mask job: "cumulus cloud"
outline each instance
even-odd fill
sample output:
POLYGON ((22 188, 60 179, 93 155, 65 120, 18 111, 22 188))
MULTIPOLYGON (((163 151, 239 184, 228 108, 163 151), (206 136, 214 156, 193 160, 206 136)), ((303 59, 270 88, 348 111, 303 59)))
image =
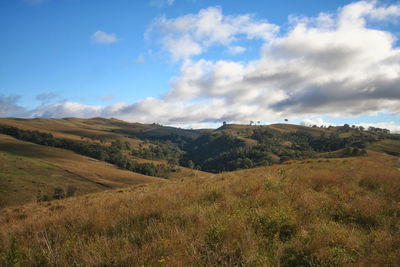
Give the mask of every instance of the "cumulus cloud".
POLYGON ((77 117, 87 118, 88 117, 95 117, 99 114, 103 107, 99 106, 89 106, 78 103, 68 102, 63 103, 57 103, 49 105, 43 105, 38 107, 30 112, 30 117, 49 118, 77 117))
POLYGON ((286 32, 279 31, 279 26, 270 24, 264 20, 256 20, 252 15, 223 15, 221 8, 215 7, 200 10, 198 14, 191 14, 171 19, 161 17, 154 21, 147 31, 147 35, 156 34, 163 45, 175 60, 182 60, 182 64, 178 75, 171 80, 171 88, 164 96, 157 98, 148 98, 132 103, 121 103, 109 106, 88 106, 69 102, 43 106, 34 111, 33 116, 75 116, 84 117, 93 116, 116 117, 130 121, 149 122, 157 122, 165 124, 185 124, 230 121, 234 122, 265 121, 274 121, 289 118, 324 116, 345 117, 363 114, 372 115, 381 112, 400 114, 400 49, 395 46, 396 37, 390 32, 382 29, 384 23, 374 28, 374 23, 384 20, 388 23, 400 16, 400 4, 382 6, 376 1, 359 1, 338 9, 336 13, 322 13, 314 17, 289 17, 289 28, 286 32), (220 45, 227 49, 237 46, 241 38, 262 40, 263 44, 259 58, 251 61, 239 61, 194 59, 193 55, 200 55, 212 45, 220 45))
POLYGON ((154 21, 145 34, 147 37, 154 36, 159 37, 162 44, 171 54, 173 60, 187 59, 195 55, 199 55, 213 45, 228 45, 236 41, 240 35, 244 35, 248 39, 260 39, 266 41, 271 39, 280 28, 276 25, 271 24, 264 20, 256 20, 251 14, 239 15, 223 15, 220 7, 210 7, 209 8, 200 10, 198 14, 191 14, 173 19, 169 19, 164 16, 159 18, 154 21))
POLYGON ((91 42, 97 44, 109 44, 114 43, 118 41, 118 39, 115 34, 109 34, 103 31, 99 30, 98 29, 90 38, 91 42))
POLYGON ((321 14, 315 18, 292 19, 293 27, 285 34, 271 39, 263 46, 261 58, 250 62, 219 61, 213 62, 204 60, 192 61, 186 60, 182 66, 180 76, 173 80, 168 97, 191 101, 202 98, 213 99, 222 99, 228 105, 252 106, 255 113, 253 117, 262 112, 265 117, 282 114, 312 116, 323 114, 334 116, 344 116, 382 112, 400 113, 400 48, 394 47, 395 37, 390 32, 374 28, 365 22, 369 19, 378 20, 400 15, 399 5, 380 7, 375 1, 369 2, 363 1, 348 5, 338 10, 337 14, 321 14))

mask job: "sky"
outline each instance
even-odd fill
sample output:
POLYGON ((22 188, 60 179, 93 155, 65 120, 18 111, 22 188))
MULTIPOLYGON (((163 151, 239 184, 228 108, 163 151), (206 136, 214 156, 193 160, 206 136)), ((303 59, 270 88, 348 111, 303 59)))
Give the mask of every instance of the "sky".
POLYGON ((0 117, 51 118, 76 117, 86 118, 97 117, 116 118, 132 122, 157 123, 187 128, 219 127, 223 122, 248 124, 251 120, 263 124, 285 122, 307 125, 358 125, 386 128, 394 132, 400 131, 400 1, 378 0, 373 1, 315 0, 290 1, 232 0, 152 0, 146 1, 112 0, 1 0, 0 6, 0 117))

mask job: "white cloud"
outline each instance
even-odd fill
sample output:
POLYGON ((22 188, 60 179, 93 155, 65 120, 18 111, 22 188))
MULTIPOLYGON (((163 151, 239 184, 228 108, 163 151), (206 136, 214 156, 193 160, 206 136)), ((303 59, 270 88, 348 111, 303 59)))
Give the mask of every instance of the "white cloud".
POLYGON ((80 118, 96 117, 101 115, 101 111, 105 108, 101 106, 90 106, 74 102, 61 102, 56 104, 44 105, 40 106, 30 112, 30 117, 34 118, 37 117, 42 117, 46 118, 49 117, 53 118, 74 117, 82 117, 80 118))
MULTIPOLYGON (((369 123, 361 122, 351 124, 354 125, 358 127, 361 126, 365 128, 363 129, 367 129, 370 127, 374 127, 379 128, 388 129, 393 133, 400 133, 400 124, 397 123, 393 121, 389 121, 391 122, 385 122, 369 123)), ((314 119, 305 119, 300 123, 303 125, 307 126, 311 126, 315 125, 318 126, 326 126, 324 127, 333 126, 339 126, 339 125, 332 123, 327 122, 325 121, 321 118, 316 118, 314 119)))
POLYGON ((197 55, 201 54, 203 49, 198 43, 194 42, 190 36, 186 35, 185 35, 177 39, 173 39, 169 37, 164 38, 164 44, 170 52, 173 59, 174 60, 176 61, 182 58, 187 58, 193 55, 197 55))
POLYGON ((20 98, 20 96, 13 95, 5 96, 1 94, 0 95, 0 116, 15 117, 26 116, 26 110, 22 107, 17 104, 17 103, 20 98))
POLYGON ((313 119, 306 119, 302 120, 300 124, 306 126, 315 126, 313 125, 320 126, 327 126, 325 127, 332 126, 337 126, 337 125, 332 123, 326 122, 321 118, 317 118, 313 119))
POLYGON ((227 105, 239 104, 252 118, 261 112, 270 117, 286 114, 290 116, 317 116, 323 114, 334 116, 346 116, 366 113, 371 114, 384 111, 395 113, 400 113, 400 49, 393 46, 395 37, 389 32, 369 27, 364 23, 354 23, 354 21, 363 21, 373 16, 374 20, 380 19, 376 12, 395 14, 393 10, 398 10, 398 6, 378 7, 375 2, 358 2, 340 9, 337 14, 321 14, 316 18, 305 18, 294 21, 293 28, 286 34, 272 39, 263 46, 261 58, 252 62, 206 61, 202 59, 197 61, 185 61, 182 66, 180 76, 173 80, 168 97, 189 101, 200 99, 223 99, 227 105), (347 14, 354 6, 359 10, 360 17, 354 16, 349 19, 347 14))
POLYGON ((228 53, 229 53, 234 55, 242 53, 247 50, 245 49, 247 48, 240 46, 232 46, 228 47, 228 51, 227 49, 228 53))
POLYGON ((397 123, 393 121, 389 122, 385 122, 371 123, 359 123, 355 125, 358 126, 362 126, 366 129, 370 128, 368 127, 372 127, 388 129, 392 132, 390 133, 400 133, 400 124, 397 123))
POLYGON ((99 30, 98 29, 90 38, 92 43, 103 44, 109 44, 114 43, 118 41, 118 39, 115 34, 109 34, 103 31, 99 30))
POLYGON ((168 19, 165 17, 160 17, 154 21, 145 34, 148 38, 154 35, 160 38, 161 42, 167 50, 171 53, 173 60, 187 59, 194 55, 198 55, 203 52, 209 47, 213 45, 229 45, 238 40, 239 36, 243 35, 248 39, 261 39, 267 42, 269 39, 273 38, 279 29, 276 25, 270 24, 265 20, 256 20, 253 16, 248 14, 242 15, 223 15, 220 7, 210 7, 209 8, 200 10, 198 14, 191 14, 173 19, 168 19))
POLYGON ((278 27, 263 21, 258 21, 249 15, 241 15, 229 16, 223 15, 220 8, 210 8, 201 10, 198 14, 192 14, 172 19, 160 18, 153 23, 146 34, 160 34, 162 43, 175 60, 184 59, 179 74, 171 80, 171 88, 163 97, 143 99, 132 104, 122 103, 111 106, 88 106, 69 102, 43 106, 32 112, 33 116, 63 117, 72 115, 82 117, 94 116, 115 117, 131 121, 170 124, 214 123, 219 122, 280 121, 285 118, 314 117, 318 116, 347 117, 362 114, 374 115, 380 112, 400 114, 400 49, 395 46, 395 36, 389 32, 373 26, 377 20, 400 17, 399 5, 383 6, 374 1, 361 1, 342 7, 334 14, 322 13, 314 18, 290 18, 290 28, 287 32, 277 34, 278 27), (259 58, 249 62, 220 60, 190 59, 194 55, 201 55, 210 45, 222 45, 228 48, 237 46, 241 36, 247 38, 257 38, 265 41, 259 58))
POLYGON ((400 5, 380 6, 378 8, 378 1, 374 0, 372 1, 361 1, 350 4, 342 8, 339 13, 339 17, 338 21, 340 26, 349 27, 349 26, 358 27, 364 27, 366 23, 366 19, 381 20, 389 20, 394 18, 398 16, 400 12, 400 5))

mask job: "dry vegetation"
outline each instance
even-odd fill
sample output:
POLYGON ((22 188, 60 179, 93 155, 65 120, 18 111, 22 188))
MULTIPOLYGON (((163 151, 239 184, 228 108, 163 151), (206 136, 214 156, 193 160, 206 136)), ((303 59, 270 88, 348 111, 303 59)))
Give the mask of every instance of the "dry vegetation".
MULTIPOLYGON (((66 118, 62 119, 44 119, 36 118, 38 119, 0 118, 0 124, 16 127, 20 129, 50 133, 57 138, 64 138, 73 140, 98 141, 101 139, 106 143, 116 140, 119 140, 125 142, 129 142, 133 148, 137 148, 142 141, 134 138, 129 138, 122 134, 113 132, 113 130, 122 128, 131 127, 136 124, 131 124, 114 119, 93 118, 93 119, 66 118)), ((141 129, 147 125, 140 125, 141 129)))
POLYGON ((36 201, 37 197, 48 196, 50 199, 54 192, 54 188, 59 187, 67 190, 68 186, 72 186, 76 188, 76 194, 79 195, 132 185, 160 180, 159 178, 151 177, 120 169, 112 165, 83 156, 77 154, 68 150, 44 146, 18 140, 8 136, 0 134, 0 208, 2 207, 36 201))
POLYGON ((291 162, 285 164, 221 174, 211 177, 199 172, 187 178, 92 194, 80 197, 3 209, 0 213, 0 248, 2 265, 33 266, 255 266, 392 266, 399 264, 400 252, 400 178, 399 163, 397 158, 379 153, 370 152, 368 157, 340 159, 319 159, 291 162))

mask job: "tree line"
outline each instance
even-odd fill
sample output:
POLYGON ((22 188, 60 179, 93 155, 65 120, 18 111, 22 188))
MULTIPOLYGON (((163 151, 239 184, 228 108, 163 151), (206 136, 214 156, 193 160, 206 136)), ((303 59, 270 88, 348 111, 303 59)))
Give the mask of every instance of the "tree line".
POLYGON ((124 150, 130 149, 129 143, 124 143, 119 140, 113 141, 110 146, 103 145, 96 142, 87 142, 61 138, 56 138, 50 133, 20 129, 12 126, 0 125, 0 133, 8 135, 20 140, 26 141, 38 144, 71 150, 76 153, 113 164, 121 168, 146 175, 167 178, 173 169, 171 167, 164 164, 160 164, 156 165, 152 163, 140 163, 134 160, 130 159, 124 154, 124 150))
POLYGON ((107 146, 98 142, 77 141, 68 139, 54 138, 51 134, 19 129, 11 126, 0 126, 0 132, 5 133, 19 139, 43 145, 53 146, 68 149, 80 154, 111 163, 125 169, 151 176, 167 177, 170 172, 176 170, 176 165, 192 168, 215 173, 275 164, 294 159, 298 160, 315 157, 322 153, 335 151, 346 148, 343 155, 352 156, 364 155, 367 144, 386 138, 396 139, 400 136, 388 134, 388 130, 378 128, 370 129, 366 133, 363 128, 346 125, 315 134, 309 131, 300 129, 296 131, 284 132, 269 128, 259 127, 242 130, 236 134, 229 132, 221 131, 201 134, 197 136, 183 136, 176 133, 168 133, 164 135, 146 136, 146 139, 132 134, 129 136, 138 138, 145 141, 136 149, 131 148, 130 143, 116 140, 107 146), (126 156, 129 154, 142 158, 152 160, 157 159, 166 160, 168 164, 139 163, 126 156))

